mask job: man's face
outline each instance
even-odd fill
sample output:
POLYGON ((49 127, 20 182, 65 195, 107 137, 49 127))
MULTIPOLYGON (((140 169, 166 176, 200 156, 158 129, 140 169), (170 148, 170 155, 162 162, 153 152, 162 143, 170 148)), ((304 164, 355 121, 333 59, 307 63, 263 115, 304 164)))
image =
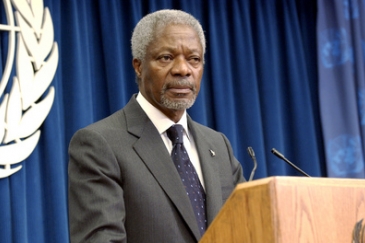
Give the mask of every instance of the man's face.
POLYGON ((197 96, 200 89, 200 84, 203 72, 203 52, 198 35, 191 27, 183 25, 170 25, 156 32, 156 37, 147 48, 145 60, 141 62, 138 60, 133 60, 133 64, 138 76, 141 80, 139 84, 139 89, 143 96, 154 106, 160 110, 170 118, 176 113, 181 114, 186 109, 192 106, 197 96))

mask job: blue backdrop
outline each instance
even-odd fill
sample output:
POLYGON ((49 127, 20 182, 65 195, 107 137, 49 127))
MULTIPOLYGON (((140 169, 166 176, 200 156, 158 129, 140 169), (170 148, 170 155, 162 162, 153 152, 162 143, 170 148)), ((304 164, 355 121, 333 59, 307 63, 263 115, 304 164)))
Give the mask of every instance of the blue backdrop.
MULTIPOLYGON (((354 76, 364 69, 364 1, 348 1, 338 0, 333 7, 324 0, 315 1, 299 0, 213 0, 44 0, 44 6, 49 8, 53 20, 55 39, 59 47, 59 65, 52 85, 55 89, 55 100, 49 115, 41 127, 41 137, 36 149, 25 161, 21 162, 22 169, 9 177, 0 179, 0 242, 24 243, 29 242, 44 242, 63 243, 68 242, 67 183, 68 144, 75 131, 122 108, 137 90, 132 63, 130 40, 134 26, 142 16, 152 11, 165 8, 181 9, 192 14, 201 21, 207 37, 207 47, 206 62, 201 91, 195 105, 188 112, 194 119, 227 135, 231 142, 236 156, 243 166, 245 177, 249 177, 253 164, 246 151, 247 146, 252 146, 256 154, 258 166, 254 179, 280 175, 301 175, 270 153, 273 147, 283 153, 286 157, 312 176, 322 177, 331 176, 363 176, 363 172, 354 173, 351 166, 349 173, 332 174, 333 168, 325 164, 328 157, 328 136, 341 137, 341 133, 327 136, 329 127, 345 117, 356 121, 352 126, 356 126, 352 141, 360 144, 361 155, 356 162, 363 167, 362 123, 364 118, 359 108, 365 107, 363 99, 345 103, 350 107, 324 100, 324 95, 330 98, 334 91, 327 93, 325 83, 329 81, 323 72, 328 72, 321 58, 323 51, 320 47, 322 28, 331 28, 322 24, 332 21, 336 24, 344 13, 348 14, 346 27, 333 26, 339 34, 343 33, 341 28, 348 28, 356 32, 351 40, 362 50, 346 49, 352 54, 346 65, 352 65, 346 75, 354 76), (357 109, 358 117, 349 118, 347 113, 333 114, 338 108, 357 109), (351 13, 353 4, 358 6, 357 18, 351 13), (355 60, 362 59, 362 64, 355 64, 355 60)), ((363 89, 364 75, 347 81, 349 76, 340 76, 341 91, 346 87, 358 97, 364 98, 363 89)), ((342 95, 337 95, 337 102, 342 103, 342 95)), ((338 156, 339 163, 349 163, 341 160, 345 157, 338 156)), ((7 23, 2 11, 2 25, 7 23)), ((2 46, 1 54, 5 59, 6 53, 2 46)), ((351 99, 354 94, 350 93, 345 96, 351 99)), ((334 73, 332 79, 340 77, 334 73)), ((346 30, 348 36, 354 33, 346 30)))

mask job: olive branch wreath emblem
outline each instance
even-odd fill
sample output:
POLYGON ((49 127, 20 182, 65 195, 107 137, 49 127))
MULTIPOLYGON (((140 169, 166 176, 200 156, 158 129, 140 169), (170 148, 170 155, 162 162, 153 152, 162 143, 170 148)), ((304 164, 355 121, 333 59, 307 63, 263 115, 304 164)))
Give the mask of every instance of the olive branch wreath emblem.
POLYGON ((8 49, 7 58, 0 83, 0 178, 8 177, 21 169, 23 165, 11 166, 21 162, 27 158, 34 150, 40 138, 40 127, 47 116, 53 104, 55 93, 54 87, 50 86, 56 71, 58 63, 58 46, 54 39, 54 32, 52 19, 48 8, 44 8, 42 0, 3 0, 8 25, 0 25, 0 31, 8 31, 8 49), (15 59, 15 74, 12 78, 12 83, 9 93, 4 94, 12 71, 14 59, 15 59), (15 15, 16 25, 14 23, 14 17, 15 15))

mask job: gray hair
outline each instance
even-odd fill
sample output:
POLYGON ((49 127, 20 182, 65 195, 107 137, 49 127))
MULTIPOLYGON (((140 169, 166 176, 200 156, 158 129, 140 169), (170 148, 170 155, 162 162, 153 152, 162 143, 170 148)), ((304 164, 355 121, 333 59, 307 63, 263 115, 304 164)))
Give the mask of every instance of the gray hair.
POLYGON ((155 32, 160 28, 165 27, 170 24, 176 24, 187 25, 193 28, 196 32, 200 40, 203 51, 203 59, 205 54, 206 43, 205 39, 204 32, 201 25, 198 20, 191 15, 187 13, 180 10, 160 10, 149 14, 144 17, 139 21, 134 30, 132 35, 131 42, 132 53, 133 57, 142 61, 144 60, 146 54, 146 50, 148 46, 155 38, 155 32))

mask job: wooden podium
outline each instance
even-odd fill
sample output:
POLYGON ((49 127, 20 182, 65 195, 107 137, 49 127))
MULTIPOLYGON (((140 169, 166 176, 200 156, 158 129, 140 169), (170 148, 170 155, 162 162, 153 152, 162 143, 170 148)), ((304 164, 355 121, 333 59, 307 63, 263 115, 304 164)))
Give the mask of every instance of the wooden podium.
POLYGON ((354 179, 313 178, 301 177, 271 177, 237 185, 235 189, 215 219, 209 227, 199 243, 294 243, 298 242, 313 243, 340 243, 365 242, 365 236, 360 235, 361 231, 365 235, 361 221, 365 216, 365 180, 354 179), (353 240, 353 233, 356 224, 360 233, 354 233, 362 240, 353 240))

